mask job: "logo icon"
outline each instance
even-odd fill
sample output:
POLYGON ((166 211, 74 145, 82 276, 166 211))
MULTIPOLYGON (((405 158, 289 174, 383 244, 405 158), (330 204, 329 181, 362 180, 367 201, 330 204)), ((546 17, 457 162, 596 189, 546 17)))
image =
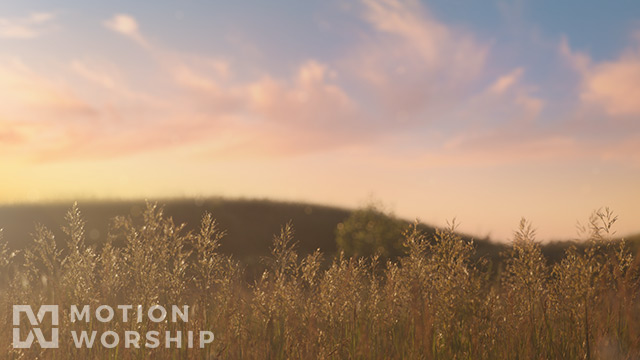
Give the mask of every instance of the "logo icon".
POLYGON ((33 342, 35 337, 42 348, 58 348, 58 328, 56 327, 59 323, 58 318, 58 305, 42 305, 39 309, 36 317, 30 305, 13 305, 13 348, 30 348, 33 342), (51 339, 47 341, 40 326, 45 317, 46 312, 51 314, 51 339), (25 340, 21 340, 20 322, 22 312, 26 315, 31 327, 25 340))

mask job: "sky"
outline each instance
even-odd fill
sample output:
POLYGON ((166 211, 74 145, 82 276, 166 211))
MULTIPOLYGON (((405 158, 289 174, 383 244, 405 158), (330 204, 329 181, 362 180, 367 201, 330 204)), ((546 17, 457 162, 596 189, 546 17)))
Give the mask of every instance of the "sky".
POLYGON ((592 212, 608 205, 620 218, 615 228, 620 236, 640 232, 640 4, 636 1, 431 1, 405 0, 137 1, 90 2, 73 0, 25 1, 0 2, 0 204, 60 200, 217 196, 299 201, 356 208, 374 199, 395 215, 440 226, 455 217, 463 232, 508 241, 522 216, 532 222, 541 241, 576 237, 576 222, 584 223, 592 212))

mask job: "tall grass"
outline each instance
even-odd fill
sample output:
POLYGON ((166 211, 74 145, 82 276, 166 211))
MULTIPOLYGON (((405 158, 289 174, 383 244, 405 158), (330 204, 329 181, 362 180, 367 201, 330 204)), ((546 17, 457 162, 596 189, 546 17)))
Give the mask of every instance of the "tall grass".
POLYGON ((55 239, 51 231, 37 224, 30 245, 21 253, 12 253, 0 239, 0 302, 3 310, 0 316, 0 352, 6 359, 210 359, 441 359, 472 358, 569 359, 636 358, 640 356, 640 265, 623 242, 614 241, 612 227, 616 219, 609 210, 595 212, 585 227, 584 251, 572 246, 561 261, 552 265, 544 257, 532 226, 523 218, 500 267, 485 260, 478 261, 473 243, 460 239, 454 223, 429 238, 415 224, 403 232, 405 255, 382 263, 378 256, 354 258, 339 254, 328 259, 318 251, 302 258, 297 252, 293 223, 285 224, 273 240, 271 255, 264 259, 265 270, 257 280, 247 283, 240 264, 218 250, 226 235, 209 212, 203 215, 199 231, 189 232, 164 214, 163 208, 149 202, 139 223, 130 217, 114 218, 108 241, 96 248, 85 245, 85 222, 75 203, 65 217, 64 239, 55 239), (95 346, 91 349, 76 349, 68 334, 69 330, 107 331, 213 331, 216 339, 205 348, 124 348, 123 343, 112 349, 95 346), (31 349, 12 349, 11 304, 58 304, 62 312, 60 319, 61 349, 41 349, 36 342, 31 349), (141 322, 69 322, 70 305, 130 305, 190 305, 189 323, 153 322, 146 318, 141 322))

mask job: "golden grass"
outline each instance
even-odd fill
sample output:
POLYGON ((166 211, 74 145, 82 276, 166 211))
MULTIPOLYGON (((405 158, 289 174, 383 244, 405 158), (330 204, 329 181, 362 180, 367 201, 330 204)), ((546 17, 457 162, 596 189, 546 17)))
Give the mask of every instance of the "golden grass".
POLYGON ((596 212, 585 227, 587 246, 584 251, 572 247, 561 262, 551 266, 543 256, 530 224, 523 219, 501 269, 495 269, 487 262, 475 261, 473 244, 462 240, 455 232, 455 224, 436 232, 435 239, 427 239, 416 224, 404 232, 405 255, 382 264, 377 256, 351 259, 339 254, 325 267, 320 251, 301 258, 296 251, 293 224, 286 224, 275 238, 263 275, 253 283, 245 282, 240 264, 217 251, 225 235, 209 213, 203 216, 199 232, 191 233, 165 216, 161 207, 149 203, 139 224, 128 217, 114 218, 108 242, 98 248, 85 246, 84 222, 76 204, 66 214, 65 241, 58 243, 49 229, 36 225, 33 244, 16 257, 0 239, 0 303, 0 352, 7 359, 348 359, 493 359, 497 358, 544 359, 638 358, 640 354, 639 264, 623 243, 610 240, 614 216, 608 211, 596 212), (213 330, 216 339, 204 349, 125 348, 123 342, 115 348, 76 349, 68 331, 194 331, 213 330), (58 304, 62 310, 60 328, 61 340, 60 349, 42 349, 35 343, 31 349, 12 349, 12 304, 58 304), (189 323, 152 322, 146 318, 141 322, 69 322, 70 305, 121 305, 190 305, 189 323))

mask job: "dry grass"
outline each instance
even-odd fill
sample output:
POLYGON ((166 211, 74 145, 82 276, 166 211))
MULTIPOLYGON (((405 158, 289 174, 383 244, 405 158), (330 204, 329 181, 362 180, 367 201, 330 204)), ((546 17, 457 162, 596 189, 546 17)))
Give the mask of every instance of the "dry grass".
POLYGON ((614 216, 608 210, 595 213, 585 228, 586 250, 570 249, 560 263, 548 265, 530 224, 522 220, 502 269, 493 269, 490 263, 476 261, 474 244, 462 240, 455 231, 455 224, 437 232, 434 239, 427 239, 415 224, 404 233, 405 256, 381 264, 378 257, 349 258, 339 254, 326 266, 319 251, 300 259, 296 249, 293 224, 286 224, 274 239, 271 256, 265 259, 266 270, 255 283, 245 283, 240 264, 218 251, 225 235, 209 213, 203 216, 199 232, 185 232, 184 226, 165 216, 161 207, 149 203, 140 224, 125 216, 114 219, 108 242, 98 248, 85 246, 84 221, 76 204, 68 212, 64 229, 65 239, 59 243, 43 225, 35 228, 33 244, 16 257, 0 239, 0 302, 3 310, 0 316, 0 351, 7 359, 210 359, 349 359, 427 359, 488 358, 560 359, 639 358, 640 352, 639 264, 622 243, 611 241, 614 216), (115 348, 76 349, 68 334, 70 330, 188 331, 203 329, 214 331, 216 340, 204 349, 126 349, 123 344, 115 348), (62 310, 60 327, 61 349, 42 349, 36 344, 30 349, 12 349, 11 304, 58 304, 62 310), (189 323, 129 322, 102 323, 97 321, 70 323, 68 311, 71 305, 125 305, 190 305, 189 323))

